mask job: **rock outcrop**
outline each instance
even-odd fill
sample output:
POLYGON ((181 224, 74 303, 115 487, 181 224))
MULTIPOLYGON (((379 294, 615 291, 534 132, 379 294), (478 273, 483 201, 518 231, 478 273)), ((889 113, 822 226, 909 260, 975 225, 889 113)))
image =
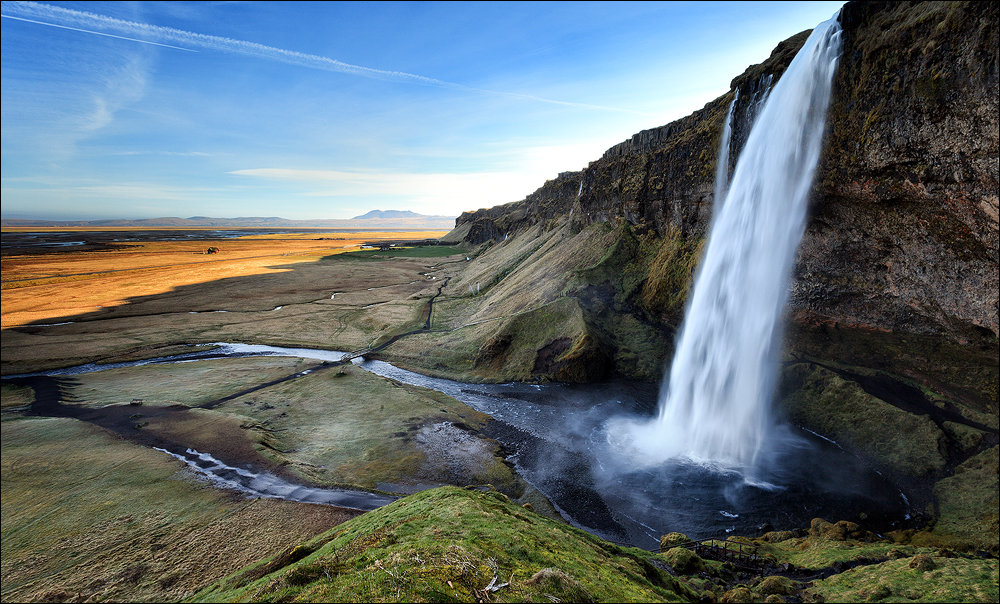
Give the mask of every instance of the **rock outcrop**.
POLYGON ((959 341, 976 340, 977 331, 995 341, 998 329, 998 144, 1000 137, 998 70, 998 9, 977 3, 850 3, 842 13, 844 48, 828 119, 828 128, 811 221, 799 253, 791 305, 841 320, 899 332, 949 334, 959 341))
MULTIPOLYGON (((998 332, 998 131, 998 49, 997 9, 984 3, 918 3, 849 3, 842 12, 843 51, 830 110, 824 152, 816 181, 811 219, 797 259, 791 307, 835 321, 874 329, 921 334, 949 334, 959 342, 995 339, 998 332)), ((705 236, 714 204, 714 177, 722 124, 730 102, 738 90, 729 167, 732 171, 765 91, 780 77, 810 32, 803 32, 779 44, 770 57, 733 80, 731 92, 681 120, 640 133, 613 147, 581 173, 564 173, 522 201, 462 215, 456 224, 468 227, 468 242, 497 241, 517 230, 571 212, 578 226, 624 218, 640 232, 678 229, 685 238, 705 236)))
POLYGON ((500 242, 512 233, 516 233, 536 224, 545 223, 572 211, 573 204, 578 195, 581 172, 562 172, 523 200, 489 208, 464 212, 456 220, 456 229, 443 239, 451 241, 463 241, 476 245, 488 242, 500 242))
POLYGON ((689 237, 705 236, 710 221, 714 194, 714 177, 723 123, 732 99, 739 94, 735 108, 729 169, 734 168, 738 150, 742 148, 761 102, 773 84, 784 72, 810 33, 806 30, 780 43, 762 64, 752 66, 732 81, 732 90, 691 115, 661 127, 641 132, 606 151, 602 158, 589 164, 583 175, 583 183, 577 206, 577 224, 588 224, 623 217, 642 231, 653 229, 661 235, 672 228, 689 237))

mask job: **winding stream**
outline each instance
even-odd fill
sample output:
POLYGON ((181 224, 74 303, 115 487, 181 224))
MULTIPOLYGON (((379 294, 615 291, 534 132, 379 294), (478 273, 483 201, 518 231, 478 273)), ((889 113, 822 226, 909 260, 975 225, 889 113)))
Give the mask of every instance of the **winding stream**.
MULTIPOLYGON (((573 524, 608 539, 650 549, 657 547, 660 535, 677 530, 694 538, 728 534, 756 534, 766 524, 777 530, 808 526, 811 518, 855 519, 864 514, 873 528, 887 530, 910 516, 905 494, 831 441, 797 429, 802 445, 774 462, 771 472, 748 481, 743 475, 679 461, 636 470, 611 466, 616 456, 610 453, 605 425, 613 418, 649 419, 656 411, 657 385, 621 380, 598 384, 470 384, 420 375, 380 361, 355 359, 352 364, 381 376, 445 393, 494 418, 485 434, 501 442, 521 475, 550 499, 559 511, 573 524)), ((250 495, 329 504, 366 510, 387 504, 395 498, 359 491, 308 488, 259 468, 227 466, 213 456, 213 451, 180 450, 138 437, 128 414, 136 408, 123 405, 103 408, 99 419, 92 409, 60 404, 57 397, 36 388, 35 415, 68 416, 97 423, 178 458, 222 487, 235 488, 250 495)), ((90 364, 46 372, 3 377, 20 381, 33 379, 50 387, 77 374, 157 363, 195 362, 215 358, 255 356, 284 356, 318 360, 318 365, 256 389, 343 363, 344 352, 217 342, 217 349, 125 363, 90 364)), ((184 413, 187 407, 142 407, 143 413, 184 413)), ((209 408, 244 392, 202 406, 209 408)))

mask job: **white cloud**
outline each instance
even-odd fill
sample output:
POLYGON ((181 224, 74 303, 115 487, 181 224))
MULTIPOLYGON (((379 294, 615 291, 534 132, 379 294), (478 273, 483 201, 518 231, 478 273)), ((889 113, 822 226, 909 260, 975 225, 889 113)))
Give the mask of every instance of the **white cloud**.
POLYGON ((303 170, 290 169, 249 169, 230 172, 235 175, 297 182, 304 186, 303 197, 316 197, 357 198, 356 204, 364 205, 364 198, 379 198, 379 204, 391 203, 400 209, 435 208, 434 214, 458 214, 471 208, 470 204, 481 206, 490 206, 519 199, 539 185, 537 178, 516 172, 484 172, 464 174, 434 173, 429 174, 368 171, 303 170))
MULTIPOLYGON (((150 56, 147 49, 109 45, 106 41, 84 47, 73 44, 64 45, 28 38, 32 42, 5 50, 3 82, 4 144, 16 141, 22 155, 38 155, 48 162, 62 162, 74 156, 80 142, 92 138, 113 124, 119 112, 134 105, 143 99, 147 89, 150 56), (44 63, 49 71, 44 78, 31 75, 30 68, 44 63)), ((3 3, 4 18, 11 7, 3 3)))
POLYGON ((390 199, 400 209, 418 210, 432 208, 435 214, 457 215, 464 211, 521 200, 559 172, 583 169, 589 161, 597 159, 608 146, 599 141, 574 145, 544 146, 521 149, 516 160, 501 170, 464 173, 405 173, 364 169, 350 170, 315 170, 280 168, 261 168, 230 171, 233 175, 298 183, 302 187, 302 197, 345 197, 390 199))

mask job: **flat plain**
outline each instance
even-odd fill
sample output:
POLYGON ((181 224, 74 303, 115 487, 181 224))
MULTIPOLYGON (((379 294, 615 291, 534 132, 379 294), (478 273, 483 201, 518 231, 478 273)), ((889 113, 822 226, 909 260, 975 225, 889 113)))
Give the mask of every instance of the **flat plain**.
MULTIPOLYGON (((254 560, 272 556, 357 514, 354 510, 270 500, 254 500, 201 483, 184 463, 140 443, 154 441, 208 452, 227 463, 273 473, 301 484, 376 489, 403 494, 434 485, 492 484, 510 496, 540 501, 505 461, 497 444, 479 433, 489 418, 440 393, 394 382, 352 367, 326 367, 302 358, 260 357, 121 367, 57 379, 47 395, 31 377, 2 382, 3 601, 113 599, 176 600, 254 560), (34 403, 55 396, 55 404, 111 412, 141 398, 143 405, 124 411, 136 427, 108 429, 95 423, 40 413, 34 403), (307 367, 316 372, 295 379, 307 367)), ((458 247, 438 246, 359 250, 362 243, 421 241, 444 233, 273 233, 221 239, 158 233, 146 240, 137 232, 80 233, 83 243, 36 249, 8 246, 5 228, 2 321, 2 373, 7 376, 88 363, 118 363, 212 348, 213 342, 240 342, 351 351, 423 326, 429 302, 453 269, 468 260, 458 247)))
MULTIPOLYGON (((343 252, 357 253, 364 242, 422 240, 443 234, 439 232, 369 233, 328 233, 316 232, 188 241, 136 240, 62 247, 39 254, 5 246, 2 262, 2 373, 11 374, 76 364, 178 343, 237 341, 334 349, 360 348, 385 331, 412 323, 423 307, 419 298, 432 295, 432 266, 447 258, 404 257, 400 252, 372 263, 364 256, 341 261, 343 252)), ((432 251, 460 258, 458 250, 445 246, 432 251)))

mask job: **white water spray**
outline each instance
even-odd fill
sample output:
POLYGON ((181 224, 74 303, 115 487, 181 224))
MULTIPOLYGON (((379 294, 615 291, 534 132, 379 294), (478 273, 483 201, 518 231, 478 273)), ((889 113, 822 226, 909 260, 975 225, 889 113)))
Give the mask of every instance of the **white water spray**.
POLYGON ((648 424, 609 431, 613 440, 625 439, 647 466, 677 457, 752 473, 774 425, 770 409, 781 328, 780 317, 787 297, 788 277, 804 228, 808 195, 819 156, 832 79, 840 50, 840 26, 835 17, 817 26, 770 94, 758 116, 739 159, 726 200, 715 217, 680 334, 669 378, 661 392, 658 418, 648 424))

